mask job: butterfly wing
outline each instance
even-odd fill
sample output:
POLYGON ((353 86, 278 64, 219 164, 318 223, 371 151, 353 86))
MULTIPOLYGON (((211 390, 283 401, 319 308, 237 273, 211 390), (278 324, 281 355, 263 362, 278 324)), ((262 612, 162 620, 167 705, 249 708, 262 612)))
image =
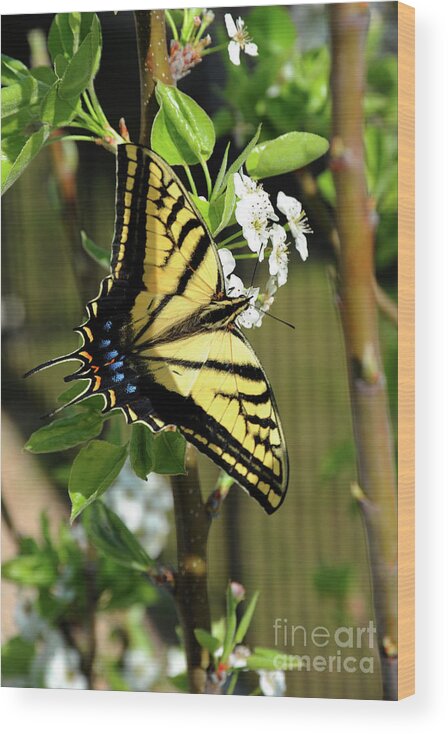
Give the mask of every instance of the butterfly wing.
POLYGON ((215 332, 192 335, 171 343, 158 345, 141 353, 148 366, 147 377, 155 413, 167 423, 173 422, 191 443, 208 456, 231 476, 259 502, 268 513, 274 512, 284 500, 288 482, 288 458, 281 424, 269 382, 253 350, 238 328, 219 328, 215 332))
POLYGON ((126 290, 135 293, 130 314, 130 322, 142 339, 154 338, 156 320, 158 332, 175 321, 181 321, 201 305, 209 303, 213 295, 224 291, 224 282, 220 263, 210 233, 179 178, 157 155, 145 148, 131 144, 118 146, 117 168, 116 217, 111 266, 115 289, 126 290))
POLYGON ((156 154, 132 143, 118 146, 117 168, 116 216, 110 275, 103 280, 98 297, 88 304, 88 320, 78 330, 83 340, 83 346, 71 355, 47 362, 41 368, 70 359, 81 360, 80 370, 65 379, 88 379, 90 385, 75 402, 97 392, 105 398, 105 411, 119 406, 129 422, 144 421, 154 432, 175 424, 190 442, 211 458, 255 498, 268 513, 274 512, 284 499, 288 480, 288 458, 279 416, 268 380, 254 352, 238 328, 209 324, 207 330, 188 334, 188 326, 194 314, 225 294, 224 278, 212 237, 184 186, 171 169, 156 154))

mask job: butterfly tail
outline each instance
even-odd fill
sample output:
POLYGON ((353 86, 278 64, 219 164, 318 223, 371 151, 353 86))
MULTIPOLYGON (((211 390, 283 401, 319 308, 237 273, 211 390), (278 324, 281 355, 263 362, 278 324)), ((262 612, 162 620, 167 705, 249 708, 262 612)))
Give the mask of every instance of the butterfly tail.
POLYGON ((78 351, 73 352, 73 353, 52 359, 45 362, 33 368, 24 374, 23 377, 26 378, 38 372, 58 364, 68 361, 78 360, 82 361, 78 351))
POLYGON ((41 417, 44 419, 52 418, 52 417, 68 407, 72 406, 81 402, 92 395, 92 392, 90 384, 85 391, 70 401, 57 408, 53 410, 49 413, 41 417))

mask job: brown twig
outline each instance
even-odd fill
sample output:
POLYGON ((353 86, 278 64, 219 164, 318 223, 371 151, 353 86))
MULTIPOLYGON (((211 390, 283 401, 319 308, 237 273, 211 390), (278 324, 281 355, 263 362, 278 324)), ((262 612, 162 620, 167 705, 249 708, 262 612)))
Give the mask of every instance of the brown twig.
POLYGON ((158 80, 166 84, 173 83, 167 52, 165 15, 163 10, 155 10, 151 11, 134 11, 140 74, 140 128, 139 143, 149 146, 151 128, 157 109, 154 93, 155 85, 158 80))
MULTIPOLYGON (((184 636, 190 692, 203 693, 209 690, 207 684, 208 653, 197 641, 194 632, 197 627, 210 630, 211 624, 207 585, 207 545, 210 517, 201 495, 195 449, 187 444, 187 476, 173 476, 172 481, 176 527, 178 568, 174 582, 174 596, 184 636)), ((135 17, 140 74, 141 112, 140 144, 149 144, 151 128, 157 107, 154 94, 155 82, 160 80, 167 84, 173 84, 168 60, 164 11, 135 11, 135 17)))
POLYGON ((372 588, 382 672, 383 699, 397 700, 397 580, 396 575, 397 543, 396 473, 389 415, 388 400, 379 344, 376 297, 374 285, 374 224, 372 220, 365 178, 363 139, 363 106, 365 71, 365 44, 369 23, 368 3, 333 4, 330 8, 332 51, 332 80, 333 116, 332 165, 337 197, 337 223, 340 243, 339 266, 340 307, 348 366, 354 431, 357 454, 359 483, 361 490, 358 500, 364 519, 371 571, 372 588))
POLYGON ((202 648, 196 639, 194 632, 196 628, 210 630, 211 624, 207 585, 207 542, 210 523, 210 516, 201 495, 197 465, 196 450, 189 445, 187 451, 187 463, 188 475, 172 477, 176 530, 178 567, 175 586, 175 597, 183 632, 188 668, 188 674, 190 691, 194 693, 204 693, 207 681, 207 670, 209 663, 209 656, 206 650, 202 648))

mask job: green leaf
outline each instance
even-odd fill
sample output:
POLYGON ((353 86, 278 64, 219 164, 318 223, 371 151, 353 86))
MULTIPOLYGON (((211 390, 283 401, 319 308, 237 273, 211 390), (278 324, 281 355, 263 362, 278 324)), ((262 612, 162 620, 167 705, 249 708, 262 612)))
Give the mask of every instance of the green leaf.
POLYGON ((104 441, 94 440, 81 450, 73 462, 69 480, 69 494, 72 504, 71 522, 78 517, 83 510, 102 495, 119 474, 126 460, 128 451, 127 446, 119 447, 104 441))
POLYGON ((16 113, 23 108, 27 108, 31 105, 35 104, 39 99, 40 89, 38 81, 29 75, 29 76, 15 83, 1 89, 1 116, 3 118, 16 113))
MULTIPOLYGON (((246 667, 250 670, 268 670, 275 671, 281 669, 273 660, 263 656, 253 654, 248 657, 246 661, 246 667)), ((276 654, 278 657, 279 653, 277 650, 276 654)))
POLYGON ((142 424, 137 423, 132 426, 132 432, 129 450, 131 465, 136 475, 141 479, 146 480, 150 472, 153 471, 154 459, 154 435, 149 428, 142 424))
POLYGON ((59 92, 61 81, 58 80, 47 92, 42 101, 40 114, 42 121, 54 127, 69 125, 72 120, 76 116, 80 98, 76 97, 70 100, 61 99, 59 92))
POLYGON ((101 42, 99 22, 95 15, 96 21, 92 25, 92 29, 87 35, 80 45, 79 48, 70 60, 61 80, 59 88, 59 96, 66 101, 70 101, 79 96, 87 87, 93 79, 98 69, 101 51, 101 42))
POLYGON ((241 619, 236 631, 235 638, 235 645, 240 644, 244 639, 246 635, 256 607, 258 601, 259 595, 259 591, 256 591, 252 597, 241 619))
POLYGON ((160 108, 155 117, 151 131, 151 148, 163 158, 170 166, 198 163, 197 158, 178 136, 175 128, 167 118, 162 108, 160 108))
POLYGON ((48 553, 38 551, 32 554, 20 555, 6 562, 2 566, 2 574, 5 579, 21 584, 39 587, 47 587, 52 585, 56 580, 58 575, 54 563, 53 557, 48 553))
POLYGON ((5 684, 8 679, 26 676, 30 672, 30 668, 35 652, 35 647, 34 643, 24 639, 21 637, 17 636, 8 640, 1 648, 2 678, 5 684))
POLYGON ((154 436, 153 445, 153 471, 160 474, 166 474, 173 475, 186 474, 185 461, 186 441, 182 435, 177 431, 172 431, 164 430, 154 436))
MULTIPOLYGON (((48 126, 43 126, 36 132, 31 135, 25 143, 13 162, 6 156, 7 165, 4 165, 4 161, 2 160, 2 194, 11 187, 42 148, 49 135, 49 130, 48 126)), ((2 151, 2 157, 3 159, 3 149, 2 151)))
POLYGON ((279 649, 273 649, 260 646, 256 646, 253 650, 254 655, 264 658, 268 660, 275 660, 279 653, 279 649))
POLYGON ((208 223, 209 221, 209 217, 210 203, 199 196, 194 194, 190 193, 190 196, 203 219, 208 223))
POLYGON ((13 58, 5 54, 1 54, 1 83, 6 86, 25 79, 29 76, 30 70, 19 60, 13 58))
POLYGON ((51 67, 45 66, 41 66, 32 68, 30 71, 31 76, 39 82, 43 92, 45 86, 49 88, 56 82, 57 78, 55 73, 51 67))
POLYGON ((57 55, 62 54, 68 59, 72 58, 74 51, 74 37, 70 22, 70 13, 58 13, 55 17, 50 28, 48 39, 48 48, 51 58, 54 64, 57 55))
POLYGON ((190 165, 209 158, 214 148, 215 142, 215 133, 212 121, 202 108, 190 97, 175 87, 158 82, 156 88, 156 95, 160 108, 155 120, 151 134, 151 146, 171 165, 188 164, 190 165))
POLYGON ((221 658, 221 663, 226 663, 230 654, 235 646, 235 639, 234 641, 237 623, 237 619, 236 610, 239 603, 233 592, 230 582, 227 587, 226 596, 226 627, 223 645, 223 652, 221 658))
POLYGON ((25 449, 33 453, 47 453, 61 451, 71 448, 98 436, 101 432, 103 427, 103 418, 98 413, 91 411, 86 411, 69 417, 56 420, 49 424, 39 429, 32 434, 25 446, 25 449))
POLYGON ((146 552, 135 537, 124 524, 120 518, 100 500, 89 507, 84 516, 84 524, 87 534, 96 547, 116 562, 126 567, 145 572, 154 565, 146 552))
POLYGON ((234 211, 236 199, 233 176, 228 179, 227 187, 224 195, 222 195, 216 200, 211 203, 209 216, 213 227, 214 217, 215 213, 221 208, 221 211, 218 225, 213 230, 213 236, 216 237, 229 223, 234 211))
POLYGON ((210 634, 207 630, 199 628, 194 629, 194 634, 196 638, 200 645, 213 655, 220 646, 221 644, 220 640, 210 634))
POLYGON ((88 255, 98 264, 106 270, 110 272, 110 252, 99 246, 92 240, 86 235, 85 231, 82 230, 81 233, 82 244, 83 248, 88 255))
POLYGON ((61 80, 68 66, 69 62, 66 57, 61 54, 58 54, 55 59, 54 64, 55 72, 58 78, 61 80))
POLYGON ((68 21, 73 35, 73 48, 74 54, 78 50, 80 42, 81 18, 81 12, 70 12, 68 21))
POLYGON ((233 177, 234 174, 242 167, 257 144, 261 130, 261 126, 260 124, 257 130, 253 137, 241 153, 230 166, 222 181, 222 183, 217 193, 217 194, 221 193, 227 185, 228 180, 233 177))
POLYGON ((299 132, 289 132, 273 140, 264 142, 256 146, 247 159, 246 165, 249 175, 257 179, 280 175, 303 167, 325 154, 329 147, 328 141, 320 136, 311 133, 299 132))
POLYGON ((3 139, 2 147, 5 148, 5 139, 15 136, 19 133, 23 133, 24 137, 34 130, 31 129, 34 124, 40 127, 39 120, 38 107, 37 105, 33 105, 3 118, 1 128, 3 139))
MULTIPOLYGON (((86 381, 84 380, 77 381, 61 393, 58 397, 58 402, 64 404, 79 396, 86 389, 86 381)), ((82 408, 99 412, 104 409, 104 399, 101 394, 97 394, 86 397, 83 401, 79 403, 79 407, 82 408)), ((102 420, 106 420, 108 415, 102 414, 102 420)))
POLYGON ((283 7, 273 6, 266 7, 257 7, 252 10, 247 18, 247 25, 250 36, 264 54, 259 55, 274 56, 280 54, 288 55, 292 52, 297 38, 297 31, 289 10, 283 7))
POLYGON ((327 201, 329 203, 333 206, 336 206, 336 193, 333 176, 332 172, 328 168, 319 175, 317 179, 318 185, 320 192, 327 201))
POLYGON ((174 676, 168 678, 169 682, 174 686, 180 691, 185 693, 189 693, 189 685, 187 673, 179 673, 178 675, 174 676))
POLYGON ((221 164, 215 183, 213 189, 211 197, 211 202, 215 199, 219 191, 225 175, 227 166, 229 149, 230 149, 230 141, 226 147, 221 164))

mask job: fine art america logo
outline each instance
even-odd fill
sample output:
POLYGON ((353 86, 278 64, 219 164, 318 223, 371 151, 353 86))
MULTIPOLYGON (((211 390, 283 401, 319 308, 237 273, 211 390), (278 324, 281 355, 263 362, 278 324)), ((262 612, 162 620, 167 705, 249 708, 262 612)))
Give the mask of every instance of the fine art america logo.
POLYGON ((332 630, 324 626, 318 626, 308 629, 302 625, 293 625, 285 618, 276 618, 273 624, 275 647, 285 649, 276 655, 273 662, 275 667, 284 671, 323 672, 338 673, 342 672, 374 674, 374 659, 376 628, 374 622, 370 620, 366 627, 350 627, 342 626, 332 630), (371 651, 371 655, 366 655, 366 650, 371 651), (294 653, 285 651, 294 649, 294 653), (322 648, 317 655, 317 648, 322 648))

